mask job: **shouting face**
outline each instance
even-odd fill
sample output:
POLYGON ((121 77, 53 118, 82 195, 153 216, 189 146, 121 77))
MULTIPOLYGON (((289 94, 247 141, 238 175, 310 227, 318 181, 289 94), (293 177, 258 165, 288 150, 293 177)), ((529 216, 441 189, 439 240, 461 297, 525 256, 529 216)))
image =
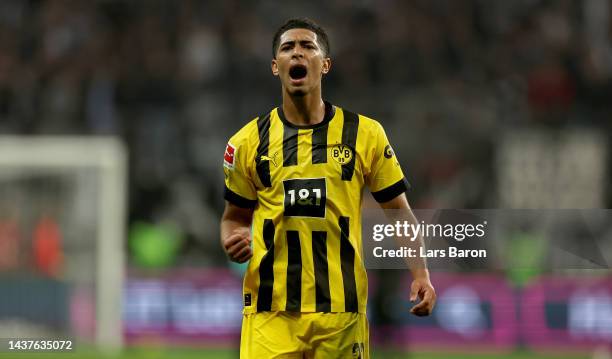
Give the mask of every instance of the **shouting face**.
POLYGON ((291 95, 302 96, 310 93, 313 89, 320 88, 322 75, 328 72, 331 65, 331 61, 327 56, 324 49, 319 45, 316 34, 310 30, 297 28, 288 30, 281 35, 278 48, 276 51, 275 57, 272 61, 272 71, 274 75, 279 77, 284 89, 291 95))

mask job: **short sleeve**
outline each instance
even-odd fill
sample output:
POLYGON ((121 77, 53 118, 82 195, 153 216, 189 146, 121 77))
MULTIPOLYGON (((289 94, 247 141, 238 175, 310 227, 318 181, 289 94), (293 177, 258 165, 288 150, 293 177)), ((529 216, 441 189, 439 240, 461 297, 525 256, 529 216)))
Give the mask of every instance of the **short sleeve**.
POLYGON ((375 122, 375 143, 370 171, 366 179, 366 182, 373 196, 378 203, 386 202, 405 192, 410 187, 405 178, 398 161, 382 127, 378 122, 375 122))
POLYGON ((227 144, 225 149, 223 167, 225 180, 224 199, 237 206, 244 208, 254 208, 257 203, 257 196, 256 189, 248 170, 248 146, 246 146, 246 141, 235 138, 232 138, 227 144))

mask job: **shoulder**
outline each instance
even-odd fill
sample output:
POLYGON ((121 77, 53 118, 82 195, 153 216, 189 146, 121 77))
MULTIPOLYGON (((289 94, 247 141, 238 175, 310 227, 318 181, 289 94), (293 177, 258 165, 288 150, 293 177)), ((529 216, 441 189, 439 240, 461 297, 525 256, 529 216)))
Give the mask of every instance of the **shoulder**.
POLYGON ((234 168, 234 160, 238 163, 244 163, 249 161, 255 153, 258 142, 258 129, 257 124, 258 116, 247 123, 230 137, 226 146, 225 153, 225 160, 224 165, 230 169, 234 168))
POLYGON ((358 117, 359 121, 359 132, 366 133, 370 135, 376 134, 383 131, 383 127, 377 120, 373 118, 353 111, 349 109, 342 108, 338 106, 336 107, 341 109, 345 115, 349 113, 353 114, 358 117))
POLYGON ((255 141, 258 137, 258 124, 257 124, 259 117, 255 117, 247 123, 240 129, 230 137, 229 142, 232 146, 237 147, 247 147, 251 144, 256 142, 255 141))

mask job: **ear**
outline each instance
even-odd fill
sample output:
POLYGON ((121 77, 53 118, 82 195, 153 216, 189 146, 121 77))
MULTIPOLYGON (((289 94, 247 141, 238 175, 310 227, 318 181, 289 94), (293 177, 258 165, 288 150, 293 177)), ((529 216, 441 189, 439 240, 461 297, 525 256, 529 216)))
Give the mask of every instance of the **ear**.
POLYGON ((328 56, 328 58, 324 58, 323 63, 322 70, 322 74, 324 75, 328 73, 330 71, 331 67, 331 60, 328 56))
POLYGON ((276 59, 272 59, 271 64, 271 69, 274 76, 279 76, 278 64, 277 63, 276 59))

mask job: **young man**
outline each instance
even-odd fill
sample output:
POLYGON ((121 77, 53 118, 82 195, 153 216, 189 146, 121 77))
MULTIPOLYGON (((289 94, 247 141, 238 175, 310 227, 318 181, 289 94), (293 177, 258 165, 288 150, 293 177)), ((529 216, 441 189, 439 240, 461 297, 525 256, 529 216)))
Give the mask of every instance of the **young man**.
MULTIPOLYGON (((382 208, 405 210, 411 215, 405 194, 406 181, 380 124, 371 119, 322 101, 321 79, 331 68, 329 41, 324 30, 312 21, 305 19, 293 19, 286 22, 273 37, 272 73, 280 79, 282 87, 282 106, 260 116, 248 123, 229 140, 224 157, 226 207, 221 222, 221 244, 229 258, 239 264, 250 260, 244 279, 244 312, 241 341, 241 358, 369 358, 368 325, 366 317, 367 279, 362 257, 361 228, 362 188, 367 185, 382 208)), ((410 311, 416 315, 429 315, 435 302, 435 293, 424 265, 412 267, 413 278, 411 300, 422 299, 410 311)))

